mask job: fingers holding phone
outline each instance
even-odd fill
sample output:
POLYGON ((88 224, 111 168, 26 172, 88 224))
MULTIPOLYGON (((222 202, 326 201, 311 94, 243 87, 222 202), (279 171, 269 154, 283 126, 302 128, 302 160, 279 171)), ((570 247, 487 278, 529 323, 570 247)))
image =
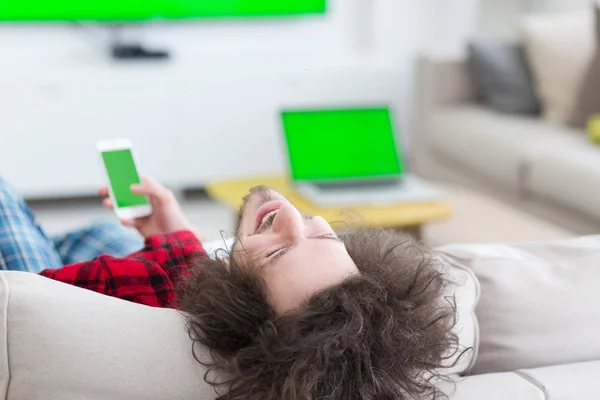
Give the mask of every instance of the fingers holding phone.
POLYGON ((108 208, 112 208, 124 225, 135 227, 144 237, 175 232, 182 230, 192 230, 191 226, 183 214, 179 204, 172 192, 153 179, 146 177, 140 179, 129 140, 122 139, 113 141, 99 143, 98 148, 101 153, 110 186, 101 188, 98 193, 104 198, 103 205, 108 208))
POLYGON ((192 226, 184 215, 178 202, 172 191, 166 188, 152 178, 144 177, 141 183, 132 185, 131 190, 134 194, 145 196, 149 198, 153 211, 151 215, 146 217, 136 219, 122 220, 123 224, 137 228, 145 237, 158 234, 164 234, 178 231, 189 230, 193 230, 192 226))
MULTIPOLYGON (((148 197, 153 210, 152 214, 148 216, 137 218, 121 218, 123 225, 136 228, 145 237, 185 230, 193 230, 191 225, 183 213, 179 204, 173 193, 151 178, 143 177, 141 184, 135 184, 131 186, 131 191, 136 194, 143 195, 148 197)), ((109 189, 103 186, 99 191, 99 195, 103 198, 103 206, 106 208, 113 208, 113 202, 109 195, 109 189)))

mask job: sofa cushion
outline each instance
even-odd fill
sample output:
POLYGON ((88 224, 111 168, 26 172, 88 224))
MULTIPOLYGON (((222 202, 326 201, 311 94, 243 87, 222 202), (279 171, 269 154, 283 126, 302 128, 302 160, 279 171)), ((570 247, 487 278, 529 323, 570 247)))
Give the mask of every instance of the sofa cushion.
POLYGON ((469 267, 474 271, 481 285, 481 297, 476 310, 480 333, 478 356, 473 369, 474 373, 504 372, 524 368, 532 368, 596 360, 600 360, 600 341, 598 335, 600 326, 600 235, 550 243, 534 243, 515 245, 454 245, 441 248, 439 252, 454 263, 469 267))
POLYGON ((512 43, 476 40, 471 42, 468 47, 469 51, 469 64, 474 79, 483 96, 486 103, 498 111, 509 113, 538 114, 540 106, 522 44, 512 43))
POLYGON ((546 147, 552 147, 554 143, 570 132, 567 128, 541 122, 539 118, 503 114, 482 106, 470 105, 439 108, 432 116, 428 124, 428 145, 439 154, 480 174, 516 188, 520 186, 521 177, 530 155, 546 147))
POLYGON ((600 361, 586 363, 570 364, 536 369, 522 370, 511 372, 476 375, 456 381, 456 388, 449 384, 440 385, 443 391, 450 395, 450 400, 562 400, 585 399, 600 399, 600 387, 594 379, 600 374, 600 361))
POLYGON ((0 399, 11 400, 123 399, 186 399, 209 400, 215 398, 214 391, 203 380, 204 368, 194 360, 191 350, 191 342, 185 330, 182 316, 174 310, 152 308, 105 296, 54 281, 29 273, 5 272, 0 274, 0 399))
POLYGON ((500 373, 472 376, 465 378, 455 380, 454 384, 445 383, 439 384, 442 391, 448 395, 451 400, 549 400, 544 394, 543 390, 530 382, 529 380, 514 372, 507 372, 505 373, 500 373))
POLYGON ((572 13, 545 14, 526 17, 522 23, 522 34, 527 54, 532 70, 538 94, 541 100, 544 118, 550 122, 564 125, 569 122, 576 103, 578 93, 586 71, 594 53, 593 14, 590 6, 588 11, 572 13))
POLYGON ((584 399, 600 399, 600 387, 596 380, 600 373, 600 361, 594 361, 592 362, 564 365, 528 370, 522 370, 518 373, 524 377, 544 391, 546 395, 546 399, 559 400, 584 399))
POLYGON ((600 148, 589 143, 586 137, 578 132, 574 132, 570 135, 566 135, 555 145, 541 148, 530 156, 528 171, 524 186, 531 194, 563 205, 600 219, 600 207, 598 206, 600 197, 600 148))

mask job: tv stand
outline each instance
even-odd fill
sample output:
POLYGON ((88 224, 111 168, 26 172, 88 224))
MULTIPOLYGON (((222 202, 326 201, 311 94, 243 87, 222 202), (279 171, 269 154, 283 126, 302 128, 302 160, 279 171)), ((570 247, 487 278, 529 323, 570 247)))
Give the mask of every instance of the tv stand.
POLYGON ((139 60, 143 61, 148 60, 166 60, 170 58, 170 54, 167 50, 159 49, 150 49, 141 44, 131 43, 112 43, 110 50, 112 59, 119 61, 134 61, 139 60))

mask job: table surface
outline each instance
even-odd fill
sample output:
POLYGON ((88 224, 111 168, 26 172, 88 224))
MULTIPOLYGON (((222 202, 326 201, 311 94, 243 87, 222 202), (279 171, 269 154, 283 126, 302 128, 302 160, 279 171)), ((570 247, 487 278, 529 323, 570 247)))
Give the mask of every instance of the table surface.
POLYGON ((274 188, 291 201, 299 210, 310 215, 319 215, 331 223, 340 222, 367 225, 376 225, 386 227, 399 227, 418 226, 424 223, 449 218, 452 214, 452 207, 444 201, 434 202, 377 206, 318 207, 307 200, 295 191, 285 176, 276 176, 272 177, 260 177, 218 182, 208 185, 207 192, 211 197, 224 203, 236 210, 241 206, 242 199, 253 186, 264 185, 274 188))

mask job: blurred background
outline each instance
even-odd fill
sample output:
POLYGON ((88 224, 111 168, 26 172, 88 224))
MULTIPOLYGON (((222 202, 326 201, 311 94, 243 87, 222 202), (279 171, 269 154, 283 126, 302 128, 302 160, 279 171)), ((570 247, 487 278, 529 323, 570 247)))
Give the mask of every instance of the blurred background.
POLYGON ((281 110, 386 104, 394 110, 395 135, 414 172, 438 187, 454 215, 426 226, 425 237, 433 246, 453 242, 539 240, 600 231, 600 150, 594 143, 594 120, 600 101, 584 89, 595 85, 595 2, 583 0, 216 0, 94 1, 83 7, 70 0, 3 1, 0 7, 0 174, 28 200, 49 231, 67 230, 97 217, 109 217, 91 197, 105 180, 95 145, 96 141, 128 136, 133 142, 141 171, 179 192, 187 212, 208 237, 219 238, 219 230, 231 230, 234 215, 231 209, 206 195, 205 189, 216 182, 259 176, 285 175, 288 169, 279 114, 281 110))

